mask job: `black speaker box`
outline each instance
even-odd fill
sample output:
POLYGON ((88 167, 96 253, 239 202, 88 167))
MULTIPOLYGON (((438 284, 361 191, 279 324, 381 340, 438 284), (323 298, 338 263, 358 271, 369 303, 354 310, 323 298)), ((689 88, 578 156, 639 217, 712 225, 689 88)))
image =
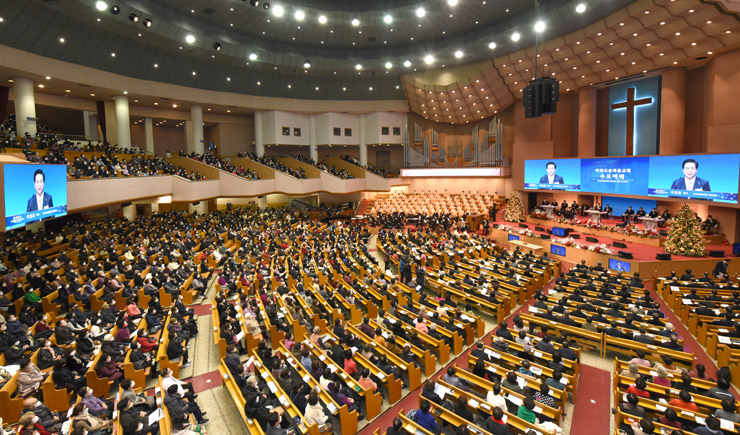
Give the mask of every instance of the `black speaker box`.
POLYGON ((548 234, 552 235, 552 230, 549 229, 545 232, 548 234))
POLYGON ((629 259, 633 259, 633 255, 631 252, 623 251, 618 251, 618 256, 621 258, 629 259))
POLYGON ((499 224, 494 223, 493 226, 493 228, 497 229, 499 226, 499 224))
POLYGON ((526 224, 520 223, 517 225, 521 228, 528 228, 528 226, 526 224))
POLYGON ((586 240, 587 242, 596 243, 600 242, 599 241, 599 240, 593 237, 588 237, 587 235, 586 240))
POLYGON ((660 230, 659 233, 660 236, 666 236, 668 235, 668 231, 666 230, 660 230))
POLYGON ((546 234, 541 234, 540 237, 541 239, 548 240, 550 239, 550 236, 546 234))
POLYGON ((615 241, 614 240, 613 245, 614 247, 619 248, 627 248, 627 245, 621 242, 615 241))
POLYGON ((623 228, 627 226, 627 223, 623 222, 617 223, 617 227, 623 228))
POLYGON ((718 257, 720 258, 725 257, 725 254, 723 250, 710 250, 709 252, 709 256, 714 257, 718 257))
POLYGON ((538 226, 535 226, 535 231, 541 232, 545 232, 547 231, 543 228, 538 226))
POLYGON ((193 202, 192 205, 194 206, 199 205, 200 201, 195 201, 197 202, 193 202))
POLYGON ((657 253, 656 255, 656 259, 661 260, 671 260, 671 254, 669 253, 657 253))
POLYGON ((580 234, 571 234, 570 237, 572 237, 574 239, 579 239, 581 238, 580 234))
POLYGON ((121 204, 121 207, 124 208, 129 206, 132 205, 132 202, 125 202, 121 204))

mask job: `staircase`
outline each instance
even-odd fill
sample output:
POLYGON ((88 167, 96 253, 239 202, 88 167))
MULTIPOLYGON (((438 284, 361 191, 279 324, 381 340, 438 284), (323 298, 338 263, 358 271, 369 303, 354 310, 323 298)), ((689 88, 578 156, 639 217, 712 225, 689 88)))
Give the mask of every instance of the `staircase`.
POLYGON ((500 209, 497 210, 495 221, 499 222, 504 220, 504 212, 506 208, 506 203, 503 204, 500 209))
POLYGON ((359 205, 356 211, 356 215, 360 215, 364 216, 365 215, 371 210, 375 200, 368 200, 364 199, 362 200, 361 200, 359 205))

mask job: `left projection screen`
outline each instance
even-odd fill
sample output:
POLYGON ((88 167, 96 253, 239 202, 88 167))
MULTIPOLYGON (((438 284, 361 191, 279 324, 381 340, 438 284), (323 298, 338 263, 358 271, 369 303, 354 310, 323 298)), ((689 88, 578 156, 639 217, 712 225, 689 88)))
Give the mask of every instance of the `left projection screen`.
POLYGON ((67 165, 10 164, 4 164, 5 229, 9 230, 21 227, 31 223, 47 219, 67 215, 67 165))

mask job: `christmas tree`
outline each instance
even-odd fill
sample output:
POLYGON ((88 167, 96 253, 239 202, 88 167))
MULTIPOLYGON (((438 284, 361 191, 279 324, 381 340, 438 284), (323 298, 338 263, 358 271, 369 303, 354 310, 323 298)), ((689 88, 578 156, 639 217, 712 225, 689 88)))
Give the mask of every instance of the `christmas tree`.
POLYGON ((669 253, 677 255, 701 257, 706 255, 706 243, 701 230, 701 223, 696 218, 695 214, 688 205, 684 204, 673 219, 665 244, 665 251, 669 253))
POLYGON ((507 200, 507 206, 504 212, 504 220, 508 222, 521 222, 525 221, 524 209, 523 209, 520 192, 518 191, 514 191, 507 200))

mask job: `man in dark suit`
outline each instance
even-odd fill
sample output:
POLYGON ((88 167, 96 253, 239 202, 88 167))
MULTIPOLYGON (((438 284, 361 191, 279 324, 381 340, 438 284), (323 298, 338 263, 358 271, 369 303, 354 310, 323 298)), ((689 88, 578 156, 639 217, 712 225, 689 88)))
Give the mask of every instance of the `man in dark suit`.
POLYGON ((564 184, 563 177, 555 174, 557 166, 555 162, 550 161, 546 163, 546 167, 547 175, 541 176, 539 183, 542 184, 564 184))
POLYGON ((683 161, 682 165, 684 176, 678 179, 673 181, 671 189, 675 189, 697 191, 711 191, 711 189, 708 181, 700 178, 696 176, 699 165, 695 159, 690 158, 683 161))
POLYGON ((27 212, 35 211, 44 209, 54 207, 53 203, 52 196, 44 191, 45 185, 45 175, 42 169, 37 169, 34 173, 34 193, 27 203, 27 212))
POLYGON ((727 275, 727 270, 729 263, 730 260, 724 259, 717 262, 712 272, 712 276, 716 277, 717 278, 721 278, 727 275))

